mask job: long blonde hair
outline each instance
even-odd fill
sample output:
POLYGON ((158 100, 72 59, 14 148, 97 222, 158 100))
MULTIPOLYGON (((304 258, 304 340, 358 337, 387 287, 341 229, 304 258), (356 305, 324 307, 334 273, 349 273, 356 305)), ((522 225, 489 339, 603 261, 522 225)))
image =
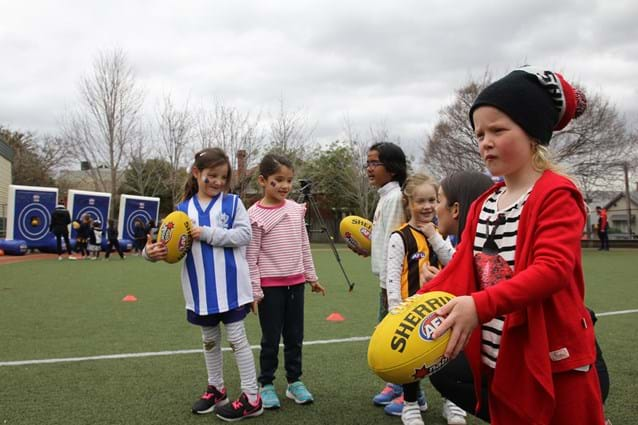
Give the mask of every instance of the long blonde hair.
POLYGON ((547 146, 540 144, 538 141, 534 140, 532 144, 532 164, 533 168, 537 171, 542 172, 546 170, 556 171, 560 168, 553 162, 551 153, 547 147, 547 146))
POLYGON ((551 171, 564 177, 576 184, 574 178, 568 174, 564 168, 553 161, 551 153, 546 145, 541 145, 538 141, 534 140, 532 146, 532 165, 535 170, 541 172, 541 173, 547 170, 551 171))

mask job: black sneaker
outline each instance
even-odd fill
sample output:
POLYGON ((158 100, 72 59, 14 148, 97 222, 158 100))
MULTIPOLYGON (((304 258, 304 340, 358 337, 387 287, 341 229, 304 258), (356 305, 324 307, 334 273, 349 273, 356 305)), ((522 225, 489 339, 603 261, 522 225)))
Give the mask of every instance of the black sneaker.
POLYGON ((227 421, 238 421, 250 417, 258 416, 262 414, 264 410, 263 407, 261 397, 257 394, 258 399, 255 405, 250 403, 245 393, 242 393, 238 399, 231 403, 221 406, 216 409, 216 416, 221 419, 227 421))
POLYGON ((197 402, 192 406, 192 412, 196 414, 205 414, 213 412, 215 408, 223 405, 228 404, 228 400, 225 387, 221 392, 217 390, 217 388, 211 385, 208 385, 206 390, 197 402))

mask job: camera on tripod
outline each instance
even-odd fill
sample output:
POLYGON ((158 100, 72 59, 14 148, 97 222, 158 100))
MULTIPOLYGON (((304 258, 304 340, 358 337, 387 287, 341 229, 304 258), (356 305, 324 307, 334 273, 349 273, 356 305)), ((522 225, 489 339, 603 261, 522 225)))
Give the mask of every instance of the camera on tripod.
POLYGON ((305 195, 309 195, 311 194, 312 186, 312 181, 309 179, 299 179, 300 185, 300 191, 305 195))

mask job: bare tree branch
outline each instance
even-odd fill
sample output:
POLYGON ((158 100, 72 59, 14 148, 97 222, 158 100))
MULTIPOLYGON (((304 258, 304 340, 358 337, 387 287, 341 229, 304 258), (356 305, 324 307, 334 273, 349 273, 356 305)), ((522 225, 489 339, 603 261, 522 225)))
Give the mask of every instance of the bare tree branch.
MULTIPOLYGON (((629 131, 626 122, 609 100, 600 95, 588 95, 588 106, 586 112, 563 130, 555 133, 550 144, 550 151, 555 162, 576 179, 584 192, 609 187, 610 182, 621 180, 620 175, 622 171, 618 164, 628 160, 635 162, 638 141, 634 132, 629 131)), ((431 133, 427 136, 424 148, 424 164, 432 174, 440 178, 455 171, 467 170, 482 171, 486 168, 479 156, 474 134, 469 121, 469 110, 474 100, 481 90, 489 84, 490 79, 487 72, 480 81, 471 81, 456 91, 454 101, 439 111, 439 119, 431 133)))
POLYGON ((279 110, 277 115, 271 123, 270 128, 270 139, 269 150, 294 159, 303 159, 304 153, 310 151, 311 138, 316 126, 309 127, 307 116, 300 110, 292 112, 286 109, 284 100, 282 96, 279 103, 279 110))
POLYGON ((252 115, 247 112, 242 112, 234 107, 224 105, 220 100, 213 104, 213 110, 201 109, 197 115, 195 126, 195 137, 201 149, 216 146, 223 149, 229 156, 234 169, 238 169, 237 156, 238 151, 242 150, 246 152, 246 163, 253 162, 260 151, 265 136, 260 127, 261 114, 252 115))
MULTIPOLYGON (((355 188, 353 192, 347 194, 347 199, 351 199, 359 208, 358 214, 368 218, 372 218, 377 197, 369 182, 365 165, 367 161, 367 155, 369 147, 373 144, 365 141, 357 132, 354 128, 349 118, 345 116, 343 124, 343 130, 345 134, 345 141, 352 152, 353 166, 352 174, 355 180, 353 183, 355 188)), ((374 134, 371 130, 371 135, 374 140, 374 134)), ((387 136, 387 131, 385 131, 383 136, 387 136)))
POLYGON ((93 64, 93 72, 80 81, 80 105, 66 117, 62 132, 68 148, 77 159, 90 161, 92 165, 91 175, 98 190, 108 191, 115 197, 117 189, 118 172, 126 162, 127 147, 140 136, 139 122, 143 99, 143 93, 137 86, 133 72, 124 53, 120 50, 99 53, 93 64), (99 171, 100 168, 109 170, 108 175, 99 171))
POLYGON ((163 100, 158 117, 158 134, 161 141, 161 148, 162 158, 166 160, 170 165, 170 172, 168 184, 171 192, 173 205, 177 204, 181 195, 180 179, 182 174, 181 171, 185 166, 187 161, 185 154, 188 149, 192 144, 194 124, 193 120, 186 104, 182 109, 178 109, 174 106, 170 96, 166 95, 163 100))

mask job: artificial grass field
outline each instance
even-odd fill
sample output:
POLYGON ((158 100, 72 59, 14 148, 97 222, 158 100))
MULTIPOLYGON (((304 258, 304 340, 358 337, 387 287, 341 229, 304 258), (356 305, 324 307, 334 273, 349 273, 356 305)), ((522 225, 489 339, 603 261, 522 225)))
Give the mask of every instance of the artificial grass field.
MULTIPOLYGON (((179 278, 180 265, 152 264, 132 255, 122 262, 116 255, 109 261, 35 261, 0 265, 0 424, 195 424, 224 423, 212 415, 197 416, 190 413, 191 406, 206 386, 206 371, 201 353, 20 365, 3 365, 13 361, 68 358, 114 354, 159 352, 201 349, 199 328, 186 323, 179 278), (120 302, 126 294, 134 294, 139 300, 133 303, 120 302)), ((285 381, 282 358, 275 383, 282 400, 282 408, 245 421, 249 423, 278 424, 284 423, 325 424, 400 424, 400 418, 385 416, 382 409, 372 405, 371 398, 382 386, 382 382, 367 369, 367 340, 304 346, 304 381, 315 396, 315 404, 299 407, 283 396, 285 381)), ((333 254, 327 245, 313 245, 313 253, 320 280, 329 288, 326 298, 306 292, 305 341, 369 336, 375 324, 378 300, 378 286, 370 271, 369 261, 340 248, 341 258, 350 278, 357 284, 349 294, 333 254), (343 322, 329 322, 324 319, 332 312, 339 312, 347 319, 343 322)), ((638 313, 600 317, 595 328, 611 374, 611 390, 606 406, 607 415, 615 425, 633 423, 638 419, 636 396, 638 392, 638 313)), ((607 252, 584 250, 583 257, 587 287, 587 304, 598 313, 638 308, 638 250, 618 250, 607 252)), ((423 418, 428 425, 443 424, 440 399, 427 380, 424 386, 431 406, 423 418)), ((239 394, 238 376, 232 353, 224 352, 225 379, 231 398, 239 394)), ((250 315, 246 321, 250 344, 259 344, 259 326, 256 316, 250 315)), ((477 419, 468 417, 468 423, 479 424, 477 419)))

